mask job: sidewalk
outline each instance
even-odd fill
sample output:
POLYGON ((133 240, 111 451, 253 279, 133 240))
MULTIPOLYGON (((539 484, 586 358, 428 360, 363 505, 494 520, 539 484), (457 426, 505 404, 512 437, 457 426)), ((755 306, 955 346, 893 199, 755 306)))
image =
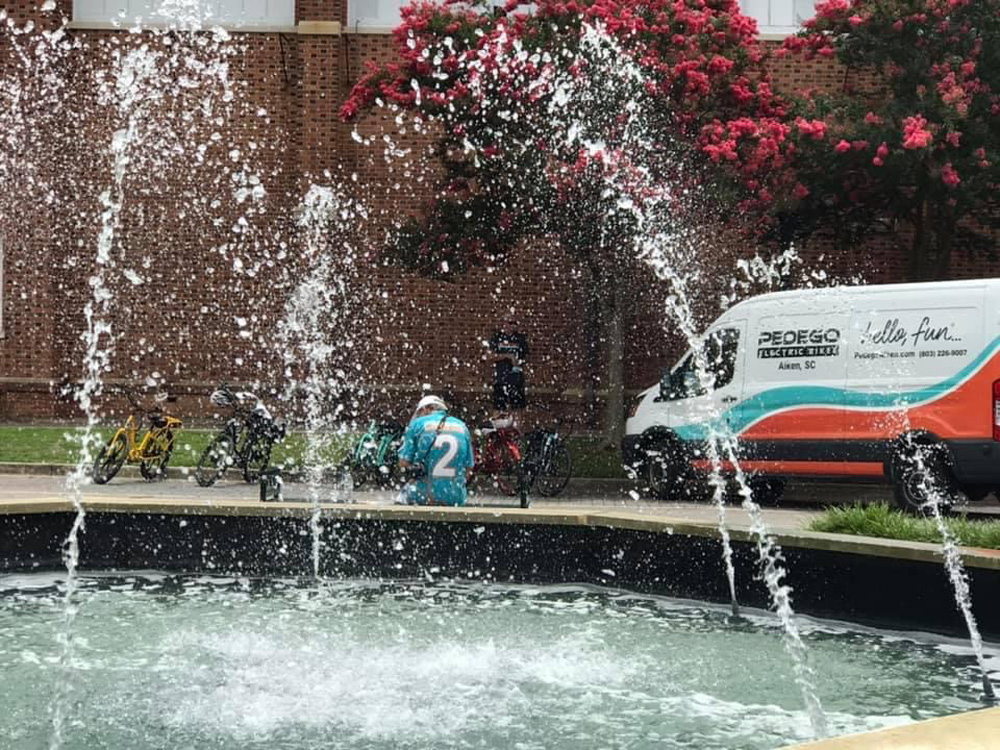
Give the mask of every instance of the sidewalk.
MULTIPOLYGON (((232 502, 258 502, 259 487, 239 482, 222 482, 212 488, 200 488, 192 478, 151 483, 139 479, 117 477, 110 484, 98 486, 90 485, 83 487, 84 503, 103 500, 135 501, 203 506, 232 502)), ((588 495, 569 489, 557 499, 533 499, 531 507, 536 509, 573 507, 574 511, 617 509, 647 515, 651 518, 664 517, 697 523, 717 524, 717 510, 712 504, 659 502, 633 499, 622 485, 609 492, 606 487, 595 486, 590 490, 606 490, 588 495)), ((0 482, 0 506, 36 501, 67 501, 64 478, 60 476, 16 475, 8 474, 0 482)), ((804 529, 811 519, 821 511, 821 505, 812 507, 770 508, 765 510, 765 519, 774 530, 792 532, 804 529)), ((353 505, 373 507, 393 506, 395 492, 361 490, 350 493, 348 502, 353 505)), ((491 494, 473 494, 467 507, 514 507, 517 499, 491 494)), ((286 483, 284 495, 287 501, 308 502, 310 487, 301 483, 286 483)), ((726 506, 730 524, 744 526, 749 524, 748 514, 738 506, 726 506)), ((323 486, 321 495, 332 496, 335 488, 323 486)))
MULTIPOLYGON (((663 502, 640 496, 627 480, 601 479, 573 479, 563 493, 554 499, 532 497, 532 508, 619 509, 699 523, 717 524, 718 512, 712 503, 663 502)), ((239 481, 224 481, 210 488, 198 487, 189 468, 170 468, 167 481, 146 483, 139 475, 136 467, 124 467, 120 475, 106 485, 88 485, 83 488, 84 498, 108 498, 203 505, 229 501, 259 501, 259 487, 239 481)), ((879 501, 892 502, 891 491, 887 486, 877 485, 791 482, 778 506, 764 508, 764 520, 774 531, 796 531, 802 529, 827 506, 879 501)), ((66 500, 65 476, 70 467, 61 466, 0 464, 0 501, 66 500)), ((392 505, 396 492, 364 489, 347 493, 347 502, 361 505, 378 506, 392 505)), ((517 499, 490 493, 472 492, 468 507, 514 507, 517 499)), ((283 495, 287 501, 308 502, 310 492, 307 483, 286 482, 283 495)), ((727 503, 727 521, 734 525, 748 525, 748 513, 734 503, 727 503)), ((969 515, 1000 515, 1000 504, 991 501, 967 508, 969 515)), ((344 497, 344 493, 330 485, 321 485, 320 502, 344 497)))

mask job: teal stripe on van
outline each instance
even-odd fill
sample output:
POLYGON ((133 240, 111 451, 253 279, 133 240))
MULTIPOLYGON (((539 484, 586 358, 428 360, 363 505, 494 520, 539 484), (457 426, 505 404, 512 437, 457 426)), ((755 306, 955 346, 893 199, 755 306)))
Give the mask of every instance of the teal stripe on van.
POLYGON ((717 433, 727 431, 738 434, 746 430, 749 426, 774 412, 794 407, 830 407, 892 410, 905 405, 911 406, 935 400, 956 389, 982 367, 1000 348, 1000 336, 998 336, 976 358, 954 375, 938 383, 913 391, 864 392, 821 386, 789 386, 767 390, 739 403, 711 422, 680 426, 675 429, 678 434, 684 440, 705 440, 713 430, 717 433))

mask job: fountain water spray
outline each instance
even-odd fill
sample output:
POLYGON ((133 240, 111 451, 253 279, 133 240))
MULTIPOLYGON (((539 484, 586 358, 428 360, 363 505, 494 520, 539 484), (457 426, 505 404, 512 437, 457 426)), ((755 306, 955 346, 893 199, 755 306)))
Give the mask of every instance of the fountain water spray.
MULTIPOLYGON (((113 112, 117 123, 122 123, 112 134, 109 149, 111 161, 111 185, 100 194, 101 225, 97 240, 96 270, 89 280, 91 296, 84 309, 85 321, 82 383, 73 394, 87 421, 75 437, 79 448, 76 464, 66 478, 67 494, 76 514, 66 541, 63 556, 67 571, 59 660, 62 675, 52 709, 52 731, 49 748, 57 750, 63 746, 65 717, 72 685, 69 678, 73 654, 73 623, 79 608, 75 598, 79 557, 79 535, 84 527, 86 513, 82 492, 89 475, 99 437, 95 430, 99 422, 98 401, 104 390, 104 374, 110 370, 114 349, 113 321, 114 309, 113 272, 119 261, 114 254, 125 200, 128 177, 143 160, 140 150, 152 133, 159 147, 152 150, 160 157, 169 158, 174 140, 191 134, 173 131, 158 116, 171 87, 187 88, 221 84, 224 101, 232 98, 225 64, 219 64, 219 46, 229 38, 225 33, 214 35, 215 49, 208 50, 214 59, 206 65, 195 56, 206 48, 205 42, 193 36, 190 48, 167 39, 161 50, 145 40, 124 50, 117 46, 112 52, 112 73, 97 72, 98 102, 113 112)), ((189 27, 191 18, 185 18, 185 27, 189 27)))
MULTIPOLYGON (((280 337, 285 343, 285 374, 289 381, 289 397, 293 397, 298 386, 304 391, 305 429, 306 434, 305 467, 312 510, 311 518, 313 575, 319 578, 322 529, 321 520, 321 485, 330 465, 329 456, 332 440, 343 420, 345 408, 343 401, 347 386, 348 366, 344 358, 355 345, 346 327, 361 324, 356 285, 350 284, 356 271, 354 246, 345 240, 336 244, 348 229, 357 231, 356 222, 367 217, 364 209, 332 188, 312 184, 302 202, 299 223, 303 235, 307 274, 289 298, 279 330, 280 337), (301 383, 294 381, 296 363, 305 370, 301 383)), ((347 500, 344 488, 339 486, 335 489, 337 502, 347 500)), ((337 479, 350 482, 349 476, 337 479)))
MULTIPOLYGON (((715 388, 715 378, 702 341, 699 337, 687 291, 688 280, 679 270, 697 254, 698 244, 689 241, 689 234, 672 217, 681 199, 654 179, 652 166, 658 156, 659 144, 652 142, 644 131, 644 110, 641 95, 634 95, 627 102, 625 125, 618 139, 627 155, 616 168, 607 172, 607 186, 619 194, 618 209, 628 211, 635 219, 636 252, 672 290, 667 307, 692 348, 696 373, 702 389, 709 393, 715 388)), ((826 719, 814 687, 814 674, 807 658, 807 649, 799 631, 791 603, 791 588, 783 582, 786 572, 782 565, 783 554, 768 530, 747 478, 740 465, 734 437, 719 413, 707 415, 706 448, 710 465, 710 482, 718 515, 724 562, 735 613, 736 609, 735 576, 724 501, 725 493, 724 465, 731 467, 744 508, 748 512, 764 581, 783 629, 785 649, 792 659, 794 672, 815 736, 823 737, 829 734, 826 719)), ((600 27, 584 28, 582 49, 588 56, 588 64, 597 64, 601 89, 609 82, 630 91, 642 92, 643 76, 600 27)), ((599 139, 587 140, 585 129, 578 127, 569 132, 569 139, 605 160, 607 149, 599 139)), ((578 97, 563 97, 570 102, 578 97)))
POLYGON ((897 402, 896 411, 903 418, 906 452, 901 461, 909 462, 919 485, 919 491, 926 499, 921 509, 929 512, 942 539, 942 552, 945 568, 952 586, 956 605, 963 617, 981 676, 984 698, 989 703, 997 703, 997 697, 986 666, 982 638, 973 612, 969 577, 960 554, 957 541, 946 525, 942 511, 942 504, 949 504, 953 501, 928 464, 927 453, 934 448, 915 439, 906 404, 897 402))
POLYGON ((29 196, 43 205, 52 203, 56 180, 62 177, 51 155, 50 127, 72 116, 73 98, 67 95, 67 81, 63 74, 69 55, 80 48, 80 40, 67 33, 68 18, 60 18, 54 28, 46 28, 31 20, 18 24, 5 8, 0 8, 0 188, 0 206, 10 199, 23 201, 8 208, 12 215, 24 213, 24 196, 29 196))
MULTIPOLYGON (((791 588, 783 582, 785 575, 782 550, 770 534, 759 505, 754 499, 750 484, 737 456, 736 439, 719 413, 707 415, 705 446, 711 465, 711 479, 720 516, 720 530, 725 528, 724 500, 716 484, 725 480, 721 479, 723 464, 731 468, 741 499, 741 505, 750 517, 750 530, 755 541, 763 579, 768 591, 772 606, 779 618, 784 632, 784 645, 792 660, 795 679, 800 689, 815 735, 820 738, 829 734, 826 718, 814 687, 814 673, 807 658, 807 649, 797 625, 791 601, 791 588)), ((670 263, 664 251, 676 238, 655 236, 645 241, 642 256, 652 264, 657 273, 671 284, 673 295, 668 299, 667 306, 685 336, 691 343, 697 377, 701 388, 707 393, 715 388, 715 376, 705 350, 704 341, 699 338, 686 290, 686 281, 672 272, 670 263)), ((727 534, 724 548, 731 555, 727 534)), ((731 556, 725 561, 731 567, 731 556)))
MULTIPOLYGON (((697 377, 708 387, 715 383, 697 335, 687 294, 685 266, 698 268, 694 255, 680 259, 677 251, 698 249, 695 245, 678 241, 684 222, 677 219, 678 208, 692 209, 699 196, 676 194, 672 186, 687 176, 682 149, 675 148, 650 126, 670 116, 649 105, 650 93, 646 76, 600 24, 585 23, 580 28, 580 49, 528 50, 501 25, 463 63, 469 71, 462 81, 477 109, 490 112, 489 124, 474 136, 463 128, 463 150, 479 166, 481 157, 502 147, 512 162, 539 163, 538 131, 525 126, 536 113, 544 130, 542 174, 566 194, 585 197, 570 231, 578 241, 596 244, 603 252, 600 259, 615 269, 604 279, 614 288, 620 281, 618 273, 630 260, 615 254, 632 247, 674 291, 672 310, 696 353, 697 377), (526 138, 510 138, 508 128, 520 128, 526 138), (508 97, 511 89, 525 90, 526 97, 508 97), (528 104, 543 102, 537 114, 528 104), (573 167, 547 169, 553 164, 573 167)), ((725 565, 735 610, 735 577, 724 503, 724 464, 733 464, 745 507, 750 513, 765 581, 784 630, 786 649, 794 661, 796 677, 816 737, 827 735, 826 721, 811 684, 811 673, 790 604, 790 589, 782 584, 781 551, 768 534, 746 478, 740 469, 732 435, 714 426, 719 414, 708 416, 711 479, 719 520, 725 565)), ((432 68, 451 54, 451 39, 445 38, 440 49, 423 48, 422 57, 432 68)), ((541 232, 560 222, 543 217, 537 221, 541 232)), ((545 211, 527 200, 531 211, 545 211)), ((414 80, 415 97, 423 95, 414 80)))
MULTIPOLYGON (((73 394, 86 417, 86 423, 77 436, 79 447, 77 463, 66 479, 67 492, 76 512, 65 546, 63 558, 68 573, 64 594, 65 606, 61 641, 60 668, 66 672, 72 657, 71 632, 78 607, 74 600, 79 552, 79 532, 84 527, 85 514, 82 493, 94 456, 94 449, 100 438, 94 431, 100 420, 96 400, 103 392, 103 373, 109 369, 113 350, 111 315, 114 295, 108 284, 108 275, 114 264, 112 251, 124 199, 124 186, 130 155, 140 120, 147 114, 142 106, 144 90, 149 86, 157 64, 155 57, 133 49, 122 61, 113 90, 104 89, 102 104, 116 106, 128 124, 113 134, 110 149, 112 160, 112 185, 99 196, 102 210, 96 257, 97 271, 88 281, 93 294, 83 310, 86 318, 83 384, 73 394)), ((63 742, 64 708, 69 681, 63 679, 53 710, 53 731, 49 750, 60 748, 63 742)))

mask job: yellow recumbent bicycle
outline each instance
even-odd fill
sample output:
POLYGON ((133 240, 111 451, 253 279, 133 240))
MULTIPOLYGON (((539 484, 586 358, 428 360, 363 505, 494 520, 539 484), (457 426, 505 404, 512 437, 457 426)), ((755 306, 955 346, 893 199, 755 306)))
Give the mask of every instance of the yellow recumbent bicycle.
POLYGON ((132 390, 125 390, 131 409, 125 425, 119 428, 111 439, 101 450, 94 461, 92 477, 95 484, 105 484, 117 474, 126 461, 139 464, 141 474, 148 482, 164 478, 174 445, 174 431, 182 427, 182 420, 165 414, 158 405, 151 410, 144 410, 132 390), (149 418, 149 427, 137 442, 138 435, 145 417, 149 418))

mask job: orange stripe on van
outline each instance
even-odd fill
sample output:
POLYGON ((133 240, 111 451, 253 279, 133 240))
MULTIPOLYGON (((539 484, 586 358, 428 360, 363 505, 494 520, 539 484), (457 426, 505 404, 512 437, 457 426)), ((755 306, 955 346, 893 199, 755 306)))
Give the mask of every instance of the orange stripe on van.
POLYGON ((829 408, 805 407, 784 412, 768 417, 753 425, 740 435, 740 439, 765 440, 783 439, 790 440, 844 440, 845 415, 843 409, 829 408))
POLYGON ((892 440, 906 430, 928 431, 944 439, 992 439, 992 383, 1000 377, 1000 355, 996 355, 967 380, 953 390, 930 402, 908 408, 904 414, 897 410, 869 410, 810 407, 795 408, 766 417, 743 432, 739 439, 764 440, 841 440, 892 440))
MULTIPOLYGON (((879 462, 803 461, 770 461, 750 460, 740 462, 741 467, 745 472, 808 476, 837 476, 882 477, 884 473, 883 464, 879 462)), ((706 472, 711 470, 711 462, 704 460, 690 462, 693 467, 706 472)), ((733 464, 727 461, 722 464, 723 471, 730 472, 734 470, 733 464)))

